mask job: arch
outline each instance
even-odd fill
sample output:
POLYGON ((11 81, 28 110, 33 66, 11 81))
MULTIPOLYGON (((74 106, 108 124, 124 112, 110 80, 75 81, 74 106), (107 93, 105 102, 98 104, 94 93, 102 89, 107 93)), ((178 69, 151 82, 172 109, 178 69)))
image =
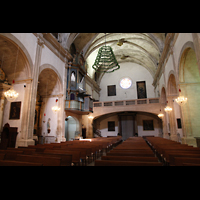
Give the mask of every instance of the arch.
POLYGON ((100 130, 101 132, 101 136, 105 137, 110 136, 117 136, 118 134, 122 135, 123 139, 126 139, 133 136, 137 133, 140 136, 151 134, 157 136, 161 134, 162 130, 162 126, 160 122, 160 118, 155 114, 147 112, 143 112, 137 111, 139 112, 129 111, 125 111, 127 112, 120 111, 122 112, 115 112, 107 113, 107 114, 95 117, 92 122, 94 131, 96 130, 100 130), (153 120, 153 125, 155 129, 150 132, 147 132, 143 130, 143 120, 153 120), (108 122, 111 122, 109 121, 115 122, 115 130, 108 132, 108 122), (129 128, 127 130, 126 126, 127 127, 129 128))
POLYGON ((25 46, 22 44, 20 40, 15 37, 15 36, 10 33, 0 33, 0 36, 4 37, 7 40, 17 47, 19 47, 19 49, 24 59, 27 72, 27 77, 30 78, 32 77, 33 62, 29 53, 25 46))
POLYGON ((40 75, 42 71, 46 69, 51 69, 58 77, 59 81, 60 93, 64 92, 63 91, 62 79, 57 69, 53 66, 49 64, 44 64, 40 66, 39 69, 39 73, 40 75))
POLYGON ((172 69, 169 73, 168 77, 167 92, 168 95, 177 95, 177 84, 175 76, 175 73, 172 69))
POLYGON ((161 104, 166 104, 167 100, 166 94, 166 90, 164 86, 163 86, 161 90, 161 95, 160 99, 161 103, 160 101, 161 104))
POLYGON ((67 124, 65 128, 68 130, 65 132, 65 136, 67 139, 68 140, 75 139, 76 135, 75 131, 76 132, 79 132, 79 121, 76 117, 72 116, 68 116, 67 119, 67 124))
POLYGON ((183 73, 182 75, 183 71, 183 64, 182 66, 183 62, 184 54, 186 53, 185 51, 186 49, 190 49, 190 48, 194 50, 195 53, 194 43, 190 41, 189 41, 185 43, 182 48, 179 55, 178 63, 178 67, 179 81, 182 82, 183 82, 183 73))
POLYGON ((184 129, 185 134, 184 143, 191 144, 191 145, 196 146, 196 142, 194 138, 192 137, 199 137, 199 132, 200 126, 199 121, 200 117, 199 108, 198 102, 200 101, 200 77, 199 72, 196 55, 193 43, 191 42, 187 42, 182 48, 181 53, 179 59, 179 82, 181 91, 181 95, 187 97, 188 99, 187 103, 183 106, 181 107, 183 119, 184 129))

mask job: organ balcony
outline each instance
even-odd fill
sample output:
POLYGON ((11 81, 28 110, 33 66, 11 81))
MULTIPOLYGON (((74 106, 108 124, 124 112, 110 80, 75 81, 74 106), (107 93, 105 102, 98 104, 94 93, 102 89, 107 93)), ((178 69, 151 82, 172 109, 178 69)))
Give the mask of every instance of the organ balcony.
POLYGON ((89 97, 84 97, 84 102, 76 100, 66 100, 65 103, 65 110, 70 112, 82 115, 88 115, 89 113, 93 113, 93 99, 88 96, 89 97))

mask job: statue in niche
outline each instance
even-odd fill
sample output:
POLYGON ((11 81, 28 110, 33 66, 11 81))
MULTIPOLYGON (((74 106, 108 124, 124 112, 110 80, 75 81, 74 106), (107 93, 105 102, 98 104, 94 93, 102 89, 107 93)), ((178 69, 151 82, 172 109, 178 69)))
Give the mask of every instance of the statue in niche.
POLYGON ((50 128, 50 123, 51 119, 49 118, 47 122, 47 133, 50 133, 51 129, 50 128))

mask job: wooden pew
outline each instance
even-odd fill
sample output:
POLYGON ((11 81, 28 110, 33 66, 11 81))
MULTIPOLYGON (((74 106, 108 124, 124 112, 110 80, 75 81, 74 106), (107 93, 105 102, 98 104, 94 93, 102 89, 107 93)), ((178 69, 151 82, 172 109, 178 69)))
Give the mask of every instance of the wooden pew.
POLYGON ((23 154, 23 151, 8 150, 0 150, 0 154, 3 154, 1 153, 5 154, 4 159, 5 160, 15 160, 18 154, 23 154))
POLYGON ((188 163, 193 164, 200 164, 200 158, 196 158, 186 157, 175 157, 174 160, 175 165, 173 166, 183 166, 184 163, 187 163, 190 164, 188 163))
POLYGON ((26 162, 17 161, 9 160, 0 160, 0 166, 43 166, 42 163, 38 163, 26 162))
POLYGON ((60 150, 56 149, 52 150, 47 149, 42 153, 46 155, 60 156, 61 158, 61 165, 66 166, 71 166, 72 163, 76 165, 79 165, 80 161, 80 151, 74 151, 60 150))
POLYGON ((145 153, 135 152, 125 152, 121 151, 123 152, 109 152, 105 155, 110 156, 133 156, 142 157, 140 156, 145 157, 155 157, 155 155, 154 154, 150 152, 151 153, 146 152, 148 153, 143 152, 145 153))
POLYGON ((200 158, 200 152, 196 151, 198 152, 194 151, 170 151, 170 152, 168 151, 165 157, 165 161, 170 165, 174 165, 174 157, 193 157, 200 158))
POLYGON ((27 162, 38 163, 42 163, 43 166, 60 166, 61 164, 61 158, 56 157, 52 157, 44 155, 37 155, 39 156, 33 155, 17 155, 16 160, 17 161, 27 162))
POLYGON ((136 161, 151 162, 158 162, 158 159, 155 157, 141 157, 137 156, 139 157, 125 156, 103 156, 102 155, 101 160, 111 160, 126 161, 136 161))
POLYGON ((108 160, 96 160, 95 162, 95 166, 162 166, 162 163, 156 162, 144 162, 138 161, 140 162, 136 161, 124 161, 108 160))

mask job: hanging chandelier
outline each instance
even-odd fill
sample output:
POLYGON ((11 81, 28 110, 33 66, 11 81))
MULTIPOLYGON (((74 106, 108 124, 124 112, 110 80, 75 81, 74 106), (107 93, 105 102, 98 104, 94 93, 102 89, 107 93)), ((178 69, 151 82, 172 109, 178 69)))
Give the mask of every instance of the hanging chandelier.
POLYGON ((165 115, 161 113, 161 109, 160 110, 160 114, 159 112, 158 116, 161 120, 164 116, 165 115))
POLYGON ((17 52, 15 66, 14 73, 14 77, 11 88, 7 91, 3 93, 5 94, 4 95, 8 101, 12 102, 15 101, 15 100, 19 95, 20 94, 16 92, 13 88, 13 86, 15 82, 15 77, 16 67, 18 59, 19 49, 19 45, 18 47, 18 51, 17 52))
POLYGON ((164 108, 165 112, 169 112, 168 113, 172 111, 172 108, 168 106, 164 108))
POLYGON ((100 48, 97 55, 95 62, 92 67, 95 71, 101 73, 99 72, 109 73, 113 72, 121 67, 119 65, 118 63, 111 47, 110 46, 106 46, 106 32, 105 34, 105 45, 100 48))
MULTIPOLYGON (((4 92, 4 94, 7 100, 11 102, 15 101, 15 99, 19 96, 19 92, 18 94, 13 88, 13 84, 11 87, 11 89, 7 90, 9 91, 4 92)), ((14 83, 14 80, 13 81, 14 83)))
POLYGON ((180 95, 177 99, 174 100, 181 106, 183 105, 187 102, 187 98, 183 96, 181 96, 181 89, 179 89, 180 95))
POLYGON ((58 99, 56 99, 56 104, 53 108, 52 106, 53 113, 54 111, 55 113, 59 111, 60 109, 57 105, 58 99))

